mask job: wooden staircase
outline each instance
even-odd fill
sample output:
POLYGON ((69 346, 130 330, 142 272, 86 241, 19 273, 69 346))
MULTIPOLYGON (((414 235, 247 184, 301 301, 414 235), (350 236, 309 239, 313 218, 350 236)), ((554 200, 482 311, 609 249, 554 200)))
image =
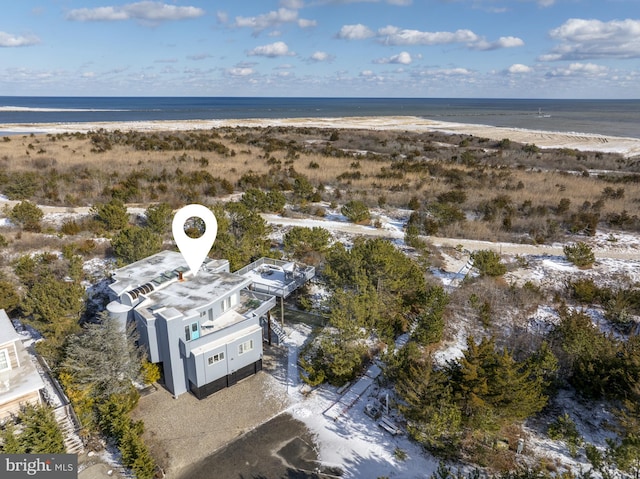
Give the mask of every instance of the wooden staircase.
POLYGON ((60 427, 64 438, 64 442, 67 453, 72 454, 81 454, 84 450, 84 445, 82 440, 78 434, 78 429, 72 417, 69 404, 64 406, 61 406, 54 410, 54 415, 60 427))

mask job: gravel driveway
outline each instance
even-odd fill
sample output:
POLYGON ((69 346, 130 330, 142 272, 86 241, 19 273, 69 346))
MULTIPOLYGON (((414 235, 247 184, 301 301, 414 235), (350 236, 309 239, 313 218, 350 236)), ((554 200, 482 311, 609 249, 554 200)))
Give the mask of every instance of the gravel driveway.
POLYGON ((144 438, 158 464, 164 469, 167 479, 177 479, 189 467, 202 461, 224 446, 275 417, 288 406, 286 388, 286 350, 265 346, 262 371, 229 388, 222 390, 203 400, 199 400, 187 393, 174 399, 168 391, 162 388, 151 394, 141 398, 134 414, 134 419, 143 419, 145 426, 144 438))

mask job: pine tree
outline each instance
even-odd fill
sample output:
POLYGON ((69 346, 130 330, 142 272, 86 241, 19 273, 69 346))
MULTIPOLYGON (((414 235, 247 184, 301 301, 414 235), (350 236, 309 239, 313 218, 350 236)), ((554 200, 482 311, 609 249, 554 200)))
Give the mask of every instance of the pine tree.
POLYGON ((543 392, 544 386, 543 378, 534 374, 525 363, 518 363, 506 349, 498 351, 493 338, 485 338, 477 345, 471 336, 467 342, 468 346, 462 358, 450 366, 450 375, 454 391, 463 413, 472 427, 487 430, 498 429, 502 424, 515 420, 522 420, 539 411, 546 405, 547 399, 543 392))
POLYGON ((115 394, 125 394, 130 391, 132 382, 138 381, 141 376, 142 352, 135 344, 135 332, 130 328, 123 330, 119 322, 104 312, 98 316, 99 322, 86 324, 82 334, 70 338, 66 350, 66 356, 62 364, 62 371, 70 375, 73 381, 79 385, 90 385, 96 398, 101 398, 105 399, 115 394))
POLYGON ((10 422, 1 429, 0 430, 0 452, 7 454, 22 454, 26 453, 26 449, 19 439, 16 433, 16 429, 14 425, 10 422))
POLYGON ((404 402, 398 407, 408 421, 408 431, 412 438, 432 451, 447 455, 453 454, 456 449, 461 436, 462 426, 462 413, 453 399, 451 387, 447 383, 447 378, 443 371, 434 371, 430 358, 425 361, 413 356, 408 361, 396 383, 396 391, 404 402))
POLYGON ((50 407, 29 404, 24 407, 17 417, 17 422, 21 425, 19 433, 12 425, 7 426, 0 436, 2 442, 1 451, 8 454, 25 453, 33 454, 44 453, 65 453, 65 448, 63 435, 50 407))
POLYGON ((114 236, 111 241, 113 251, 120 263, 129 264, 152 255, 160 251, 162 247, 162 237, 157 233, 148 228, 139 227, 134 225, 125 227, 114 236))

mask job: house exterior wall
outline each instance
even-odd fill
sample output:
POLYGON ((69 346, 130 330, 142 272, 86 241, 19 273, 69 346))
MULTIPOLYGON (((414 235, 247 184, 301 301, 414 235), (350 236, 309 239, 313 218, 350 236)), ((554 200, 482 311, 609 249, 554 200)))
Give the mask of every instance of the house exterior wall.
POLYGON ((244 276, 228 273, 228 262, 209 263, 195 276, 183 271, 176 252, 164 251, 114 272, 114 282, 110 287, 116 298, 108 307, 109 313, 121 320, 135 322, 140 345, 146 349, 150 361, 161 365, 166 388, 176 397, 189 391, 201 398, 262 369, 262 334, 261 317, 276 305, 274 296, 258 295, 248 290, 252 281, 244 276))
POLYGON ((19 367, 19 361, 15 343, 6 343, 0 346, 0 354, 7 358, 7 363, 10 369, 14 369, 19 367))
POLYGON ((235 373, 239 370, 262 359, 263 352, 262 347, 262 330, 257 321, 253 322, 231 335, 215 340, 208 345, 200 348, 195 348, 189 352, 187 369, 189 384, 196 387, 200 387, 224 377, 235 373), (239 346, 248 342, 252 342, 253 348, 240 353, 239 346), (223 359, 213 362, 220 353, 224 355, 223 359))
POLYGON ((40 390, 45 386, 19 336, 5 311, 0 308, 0 351, 3 361, 3 368, 0 372, 0 421, 11 414, 19 412, 21 405, 26 403, 37 404, 41 403, 40 390))
POLYGON ((20 397, 14 399, 6 403, 0 404, 0 420, 1 420, 10 416, 13 414, 16 415, 20 412, 22 406, 29 404, 36 405, 41 404, 41 399, 39 391, 33 391, 20 397))

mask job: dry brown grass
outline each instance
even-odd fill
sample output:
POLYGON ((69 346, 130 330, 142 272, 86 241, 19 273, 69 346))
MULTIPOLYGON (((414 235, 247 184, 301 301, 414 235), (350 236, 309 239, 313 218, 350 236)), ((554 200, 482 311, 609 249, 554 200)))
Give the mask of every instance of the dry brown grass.
MULTIPOLYGON (((579 211, 585 202, 593 204, 601 200, 604 187, 624 188, 624 197, 616 199, 605 199, 599 210, 602 218, 611 213, 635 212, 640 201, 640 183, 615 184, 577 173, 548 170, 549 166, 566 164, 573 168, 577 160, 569 153, 561 152, 527 155, 515 146, 511 150, 498 152, 473 139, 469 148, 450 147, 462 141, 462 137, 411 135, 398 132, 384 132, 341 130, 339 142, 327 142, 332 130, 264 129, 245 128, 241 130, 221 129, 215 140, 234 152, 231 156, 213 152, 185 151, 139 151, 130 146, 115 144, 111 150, 99 153, 93 152, 90 139, 84 135, 32 135, 12 137, 9 142, 0 142, 0 172, 34 172, 55 185, 45 185, 35 193, 38 202, 62 205, 85 205, 108 200, 113 188, 124 188, 128 178, 138 173, 144 179, 137 181, 138 192, 131 201, 143 203, 166 200, 175 207, 188 201, 215 202, 204 186, 186 186, 177 184, 179 174, 201 176, 205 172, 214 177, 226 179, 238 189, 238 181, 246 174, 291 177, 290 168, 307 177, 314 186, 325 185, 333 187, 322 194, 324 200, 342 203, 353 198, 361 199, 375 207, 382 196, 390 207, 406 207, 411 197, 416 197, 424 204, 435 202, 440 194, 459 188, 466 192, 468 198, 460 207, 472 216, 499 195, 507 195, 516 210, 528 201, 535 207, 546 207, 551 215, 562 199, 570 199, 570 213, 579 211), (412 157, 416 153, 429 156, 418 156, 418 167, 405 172, 391 167, 406 154, 412 157), (476 159, 476 165, 460 162, 466 151, 476 159), (376 158, 351 152, 356 150, 373 152, 376 158), (359 177, 336 179, 345 174, 359 173, 359 177), (269 141, 275 141, 276 149, 268 148, 269 141), (449 147, 437 146, 444 141, 449 147), (527 169, 518 166, 526 163, 527 169)), ((502 231, 497 222, 468 221, 444 227, 438 234, 478 239, 501 240, 513 239, 512 233, 502 231)), ((543 217, 536 219, 513 218, 513 232, 525 233, 533 228, 528 222, 545 222, 543 217)), ((604 165, 616 165, 624 170, 624 164, 616 159, 585 154, 589 164, 599 161, 604 165)), ((226 193, 217 187, 218 196, 226 193)))

